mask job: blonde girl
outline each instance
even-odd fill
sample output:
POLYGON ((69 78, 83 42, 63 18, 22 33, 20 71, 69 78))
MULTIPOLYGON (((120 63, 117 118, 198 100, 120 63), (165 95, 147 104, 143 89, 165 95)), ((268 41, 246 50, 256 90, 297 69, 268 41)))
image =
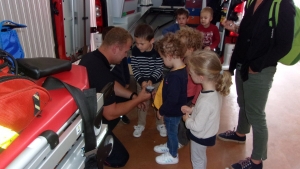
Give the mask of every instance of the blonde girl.
POLYGON ((220 113, 222 105, 222 97, 228 95, 230 91, 230 86, 232 85, 231 76, 230 72, 222 70, 221 62, 215 52, 210 51, 206 50, 197 50, 192 53, 192 55, 186 59, 186 63, 188 67, 188 71, 193 81, 198 84, 202 84, 203 88, 198 98, 194 107, 182 106, 181 110, 184 114, 183 119, 188 130, 188 134, 191 140, 191 158, 192 164, 194 169, 205 169, 207 163, 206 154, 206 150, 207 146, 213 146, 215 143, 216 137, 219 127, 220 117, 220 113))

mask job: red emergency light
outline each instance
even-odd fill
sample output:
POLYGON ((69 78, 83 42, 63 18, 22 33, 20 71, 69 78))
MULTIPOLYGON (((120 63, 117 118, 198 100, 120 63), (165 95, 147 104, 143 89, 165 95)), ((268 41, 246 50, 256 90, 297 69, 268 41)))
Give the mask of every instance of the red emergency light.
POLYGON ((95 0, 95 6, 96 10, 95 8, 96 14, 96 20, 97 30, 98 32, 102 32, 103 24, 103 19, 102 10, 102 6, 100 0, 95 0))

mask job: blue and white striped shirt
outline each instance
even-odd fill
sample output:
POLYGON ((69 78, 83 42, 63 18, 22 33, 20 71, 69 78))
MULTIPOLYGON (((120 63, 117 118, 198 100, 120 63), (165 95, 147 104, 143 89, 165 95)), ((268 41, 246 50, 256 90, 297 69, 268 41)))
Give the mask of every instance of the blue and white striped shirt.
POLYGON ((163 66, 164 64, 162 59, 158 53, 154 48, 150 51, 140 52, 140 50, 135 46, 132 50, 132 54, 131 63, 133 74, 136 80, 140 85, 145 81, 151 80, 153 84, 155 84, 161 81, 163 76, 163 66))

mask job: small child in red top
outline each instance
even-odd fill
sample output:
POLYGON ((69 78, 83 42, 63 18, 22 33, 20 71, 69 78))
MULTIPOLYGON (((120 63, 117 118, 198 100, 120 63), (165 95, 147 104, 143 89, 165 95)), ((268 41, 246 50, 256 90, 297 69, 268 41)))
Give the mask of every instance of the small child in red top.
POLYGON ((201 23, 196 29, 203 33, 203 45, 204 49, 209 50, 213 50, 217 48, 220 42, 220 38, 219 29, 214 25, 210 23, 212 21, 213 17, 213 12, 212 8, 208 7, 206 7, 202 9, 200 15, 200 23, 201 23))
MULTIPOLYGON (((202 49, 203 43, 202 45, 203 38, 202 34, 198 31, 190 27, 186 27, 186 28, 180 30, 175 33, 175 34, 187 48, 187 51, 185 55, 185 58, 192 54, 193 51, 202 49)), ((187 87, 188 85, 187 93, 188 101, 188 105, 195 105, 197 99, 199 94, 202 89, 202 88, 201 84, 195 84, 192 80, 190 76, 188 76, 188 82, 187 87)))

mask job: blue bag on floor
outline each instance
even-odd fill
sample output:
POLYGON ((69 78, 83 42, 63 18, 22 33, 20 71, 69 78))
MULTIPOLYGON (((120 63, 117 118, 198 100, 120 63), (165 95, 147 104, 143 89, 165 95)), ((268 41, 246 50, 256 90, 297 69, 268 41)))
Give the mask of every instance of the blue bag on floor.
POLYGON ((5 51, 9 53, 16 58, 24 58, 24 52, 20 43, 17 32, 14 28, 22 28, 27 27, 26 25, 15 23, 9 20, 2 20, 4 21, 0 22, 0 48, 5 51))

